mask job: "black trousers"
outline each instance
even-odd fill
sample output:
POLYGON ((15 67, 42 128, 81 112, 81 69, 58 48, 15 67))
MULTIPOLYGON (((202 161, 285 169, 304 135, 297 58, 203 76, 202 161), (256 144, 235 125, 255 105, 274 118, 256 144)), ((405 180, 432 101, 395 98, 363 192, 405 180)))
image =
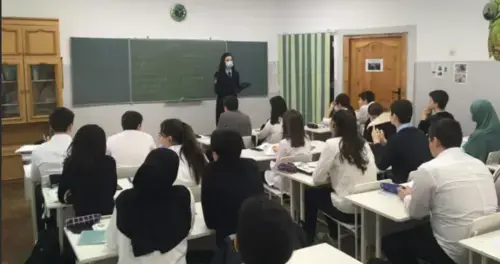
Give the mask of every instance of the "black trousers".
MULTIPOLYGON (((331 194, 332 190, 331 187, 318 187, 316 188, 307 188, 305 191, 305 222, 303 227, 307 235, 308 241, 309 243, 313 243, 316 230, 317 214, 319 210, 331 217, 342 222, 349 223, 354 223, 355 217, 353 214, 347 214, 340 211, 332 205, 331 194)), ((325 220, 328 225, 330 236, 335 239, 337 236, 337 224, 326 216, 325 220)))
POLYGON ((223 103, 224 97, 218 96, 217 95, 216 104, 216 127, 218 124, 219 118, 222 113, 224 112, 224 108, 223 103))
POLYGON ((382 249, 384 254, 392 264, 419 264, 419 259, 431 264, 456 264, 443 250, 439 245, 434 236, 431 228, 430 223, 425 223, 412 229, 392 234, 382 238, 382 249))

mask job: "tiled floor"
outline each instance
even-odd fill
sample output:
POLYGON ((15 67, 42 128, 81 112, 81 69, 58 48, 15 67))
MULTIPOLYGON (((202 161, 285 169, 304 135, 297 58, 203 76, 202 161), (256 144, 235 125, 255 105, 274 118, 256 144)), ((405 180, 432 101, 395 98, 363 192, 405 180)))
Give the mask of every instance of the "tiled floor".
POLYGON ((28 201, 25 200, 24 195, 24 186, 22 181, 17 181, 13 182, 2 182, 2 234, 2 264, 19 264, 24 263, 32 249, 33 245, 31 218, 28 201))

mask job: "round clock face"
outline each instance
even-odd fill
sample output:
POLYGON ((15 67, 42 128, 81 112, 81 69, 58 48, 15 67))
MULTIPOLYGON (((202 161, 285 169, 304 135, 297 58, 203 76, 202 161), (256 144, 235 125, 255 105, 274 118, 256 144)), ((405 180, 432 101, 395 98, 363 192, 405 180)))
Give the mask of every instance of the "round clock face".
POLYGON ((184 5, 180 4, 176 4, 171 8, 170 12, 172 19, 173 19, 178 22, 179 22, 183 21, 186 17, 187 15, 187 11, 184 5))

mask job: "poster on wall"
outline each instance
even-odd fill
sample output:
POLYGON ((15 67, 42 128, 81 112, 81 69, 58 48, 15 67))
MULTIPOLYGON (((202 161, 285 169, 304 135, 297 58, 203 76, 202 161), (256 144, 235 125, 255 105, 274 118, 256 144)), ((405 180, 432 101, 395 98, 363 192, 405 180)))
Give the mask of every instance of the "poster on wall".
POLYGON ((458 84, 467 84, 468 66, 467 64, 463 63, 455 63, 453 69, 454 67, 454 82, 458 84))
POLYGON ((383 72, 383 59, 379 58, 381 59, 366 59, 365 62, 365 71, 368 72, 383 72))
POLYGON ((448 65, 442 64, 433 64, 432 67, 432 72, 431 72, 433 77, 436 78, 441 78, 448 74, 449 68, 448 70, 448 65))

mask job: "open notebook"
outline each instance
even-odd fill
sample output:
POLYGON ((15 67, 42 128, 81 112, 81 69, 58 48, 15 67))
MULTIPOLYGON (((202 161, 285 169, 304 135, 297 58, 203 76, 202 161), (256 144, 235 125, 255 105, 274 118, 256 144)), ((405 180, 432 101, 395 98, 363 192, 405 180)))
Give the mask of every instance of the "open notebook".
POLYGON ((298 170, 307 174, 312 175, 316 168, 318 163, 317 161, 315 162, 310 162, 306 163, 302 162, 294 162, 294 164, 297 168, 298 170))

